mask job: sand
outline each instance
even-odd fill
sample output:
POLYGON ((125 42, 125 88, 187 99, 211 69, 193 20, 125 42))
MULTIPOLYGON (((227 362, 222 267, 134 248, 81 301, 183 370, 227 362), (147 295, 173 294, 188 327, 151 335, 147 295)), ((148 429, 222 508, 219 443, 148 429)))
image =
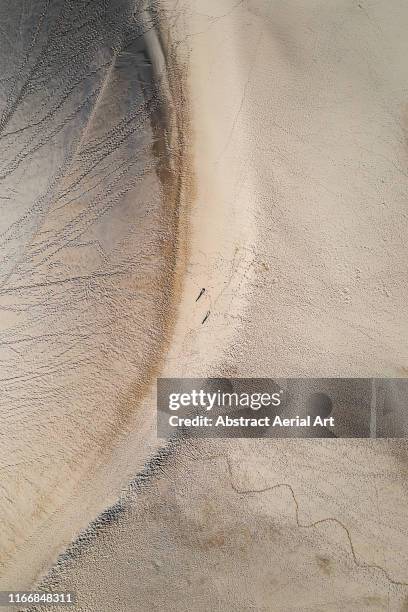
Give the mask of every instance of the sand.
MULTIPOLYGON (((178 207, 183 188, 180 184, 184 154, 177 130, 182 127, 181 113, 176 111, 167 82, 157 31, 151 29, 147 14, 132 21, 133 7, 125 4, 94 14, 80 5, 76 13, 56 2, 46 15, 47 29, 34 9, 21 17, 21 45, 29 43, 32 26, 40 23, 27 66, 22 52, 15 60, 21 62, 21 93, 12 109, 14 90, 5 101, 3 165, 5 207, 3 221, 10 220, 2 241, 3 262, 1 349, 2 369, 1 529, 0 542, 1 584, 3 589, 29 588, 88 523, 117 499, 121 489, 161 443, 156 438, 150 400, 144 405, 162 362, 171 335, 179 291, 178 207), (147 30, 148 48, 155 51, 154 69, 149 72, 139 32, 147 30), (40 89, 32 85, 33 74, 44 83, 40 89), (162 75, 161 98, 156 93, 162 75), (79 49, 82 61, 74 61, 79 49), (53 64, 45 62, 47 51, 53 64)), ((18 6, 10 15, 10 29, 19 25, 18 6)))
MULTIPOLYGON (((183 116, 184 154, 177 212, 178 231, 171 326, 157 352, 160 358, 152 371, 149 359, 143 360, 150 374, 171 376, 405 376, 407 367, 406 260, 406 70, 407 44, 404 29, 408 10, 402 1, 359 3, 341 2, 161 1, 161 40, 172 69, 173 84, 184 82, 175 102, 177 121, 183 116)), ((42 584, 75 589, 79 597, 78 610, 330 610, 405 610, 408 594, 405 442, 391 441, 290 441, 200 442, 174 447, 147 466, 142 479, 136 475, 161 444, 155 437, 154 387, 132 404, 122 436, 105 415, 112 442, 94 461, 88 456, 78 469, 80 486, 65 485, 61 507, 43 504, 49 515, 22 532, 6 578, 14 584, 29 553, 35 570, 23 569, 24 587, 48 570, 60 550, 104 508, 111 506, 62 557, 42 584), (46 530, 54 535, 53 551, 45 539, 41 555, 36 551, 46 530)), ((139 352, 138 337, 128 336, 130 321, 117 330, 118 373, 139 352)), ((134 320, 141 337, 146 338, 146 308, 134 320)), ((125 380, 119 378, 118 389, 125 388, 137 370, 130 368, 125 380)), ((161 330, 149 321, 149 336, 162 339, 161 330)), ((52 491, 49 467, 40 490, 52 491)), ((86 429, 91 439, 96 425, 88 421, 86 429)), ((113 381, 112 360, 106 377, 113 381)), ((55 474, 68 474, 55 465, 55 474)), ((163 287, 154 279, 152 289, 163 287)))

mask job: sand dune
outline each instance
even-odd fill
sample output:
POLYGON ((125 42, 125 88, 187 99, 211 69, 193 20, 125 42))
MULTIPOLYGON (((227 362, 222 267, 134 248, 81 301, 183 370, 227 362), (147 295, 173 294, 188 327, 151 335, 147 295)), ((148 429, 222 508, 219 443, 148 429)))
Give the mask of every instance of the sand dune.
MULTIPOLYGON (((404 441, 199 441, 166 447, 155 435, 155 376, 405 376, 407 367, 406 260, 406 5, 401 1, 348 2, 163 0, 156 5, 155 26, 142 41, 124 43, 144 20, 133 19, 130 5, 115 2, 99 22, 100 34, 84 63, 97 62, 91 77, 68 70, 63 82, 66 92, 80 79, 88 79, 70 107, 53 110, 42 92, 30 89, 15 103, 17 87, 9 92, 4 107, 20 109, 8 130, 13 159, 5 159, 3 171, 15 187, 23 178, 28 190, 37 189, 39 205, 25 192, 15 224, 4 235, 5 260, 10 266, 1 297, 7 318, 3 333, 5 439, 3 492, 2 588, 28 588, 35 583, 78 592, 77 610, 351 610, 404 610, 408 600, 406 561, 406 446, 404 441), (68 125, 58 144, 52 131, 45 139, 42 124, 68 125), (79 114, 86 131, 76 134, 79 114), (107 43, 107 30, 119 37, 107 43), (92 100, 80 111, 80 100, 92 100)), ((39 49, 35 74, 50 80, 39 49)), ((22 81, 30 71, 21 51, 22 81)), ((87 23, 81 11, 73 24, 87 23)), ((61 15, 47 15, 59 25, 61 15)), ((59 42, 67 54, 76 51, 59 42)))
POLYGON ((13 78, 10 91, 3 89, 2 169, 3 223, 2 247, 1 326, 2 399, 1 498, 2 527, 0 539, 1 588, 28 588, 82 528, 117 497, 121 488, 157 446, 151 416, 142 405, 163 359, 172 330, 179 290, 179 205, 185 152, 179 134, 183 119, 171 98, 177 91, 170 91, 156 30, 152 30, 149 14, 131 3, 98 4, 96 10, 82 2, 74 8, 63 2, 54 2, 48 7, 17 5, 11 11, 3 4, 2 13, 11 33, 4 43, 7 59, 16 45, 15 68, 3 64, 5 80, 13 78), (131 447, 126 458, 116 457, 115 449, 122 436, 131 447), (128 432, 138 432, 137 438, 129 443, 128 432), (155 55, 154 67, 149 60, 149 48, 155 55))

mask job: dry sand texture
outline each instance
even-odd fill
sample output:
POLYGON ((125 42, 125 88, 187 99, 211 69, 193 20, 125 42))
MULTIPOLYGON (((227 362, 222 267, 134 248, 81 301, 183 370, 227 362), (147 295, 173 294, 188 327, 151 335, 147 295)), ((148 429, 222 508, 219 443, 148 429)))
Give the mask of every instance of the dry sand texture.
MULTIPOLYGON (((132 20, 127 3, 111 2, 103 18, 84 2, 76 19, 71 5, 51 3, 46 12, 48 45, 41 24, 41 5, 34 5, 35 22, 15 65, 6 66, 3 164, 5 209, 2 361, 4 365, 2 475, 2 537, 3 587, 26 587, 48 568, 71 538, 120 496, 62 557, 42 584, 78 590, 77 610, 221 610, 324 611, 406 610, 408 604, 406 447, 403 441, 262 441, 199 443, 174 447, 147 466, 144 477, 125 487, 155 450, 154 394, 144 385, 156 375, 313 376, 404 376, 407 370, 406 197, 407 5, 401 0, 282 0, 161 0, 159 30, 168 69, 164 104, 156 112, 168 128, 158 136, 158 117, 134 101, 142 69, 136 49, 122 46, 132 20), (87 45, 74 61, 80 40, 87 45), (56 90, 61 99, 54 111, 56 90)), ((25 32, 27 5, 13 22, 25 32)), ((160 49, 152 29, 149 49, 160 49)))
POLYGON ((118 492, 156 447, 152 414, 140 407, 166 351, 177 301, 177 256, 179 172, 184 157, 177 131, 182 115, 174 106, 166 79, 159 77, 165 62, 158 52, 160 43, 140 2, 57 2, 1 3, 2 42, 1 197, 2 213, 0 306, 1 310, 1 523, 0 546, 1 582, 2 588, 27 588, 82 528, 117 497, 118 492), (139 432, 128 457, 112 458, 119 436, 139 432), (151 48, 156 54, 153 68, 147 54, 151 48), (146 46, 143 33, 150 30, 146 46))

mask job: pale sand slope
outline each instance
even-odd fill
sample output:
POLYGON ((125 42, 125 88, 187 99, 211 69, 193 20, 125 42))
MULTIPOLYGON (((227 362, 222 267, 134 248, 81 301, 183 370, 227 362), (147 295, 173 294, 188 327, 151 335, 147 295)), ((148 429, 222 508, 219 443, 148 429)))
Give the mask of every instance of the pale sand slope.
MULTIPOLYGON (((403 375, 407 366, 406 327, 406 109, 407 5, 402 2, 213 2, 163 2, 183 59, 188 51, 196 184, 192 223, 192 243, 181 313, 190 313, 189 324, 179 331, 166 373, 196 375, 205 372, 260 376, 331 375, 403 375), (239 225, 243 244, 232 257, 224 250, 237 230, 228 223, 239 225), (188 303, 188 294, 207 286, 206 302, 188 303), (246 296, 246 304, 235 299, 240 287, 246 296), (199 323, 207 308, 212 312, 204 326, 199 323), (230 270, 220 285, 222 265, 230 270)), ((407 462, 405 442, 365 441, 295 442, 270 440, 186 445, 169 456, 141 493, 130 488, 117 523, 91 528, 89 545, 77 544, 49 577, 55 587, 76 589, 79 597, 78 610, 223 610, 324 611, 406 610, 408 605, 406 482, 407 462)))

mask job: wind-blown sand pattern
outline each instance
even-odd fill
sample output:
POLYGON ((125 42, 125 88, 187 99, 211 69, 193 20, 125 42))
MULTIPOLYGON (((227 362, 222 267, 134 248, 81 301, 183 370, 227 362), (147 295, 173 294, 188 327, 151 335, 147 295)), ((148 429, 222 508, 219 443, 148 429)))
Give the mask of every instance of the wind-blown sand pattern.
POLYGON ((1 157, 2 237, 1 334, 2 398, 0 582, 2 589, 45 587, 77 591, 77 611, 359 611, 408 609, 407 443, 393 440, 225 440, 164 443, 156 438, 154 385, 156 376, 405 376, 407 371, 406 196, 406 74, 408 6, 400 1, 164 0, 153 4, 97 1, 3 4, 1 157))
POLYGON ((7 12, 10 33, 4 45, 26 45, 11 58, 17 66, 4 67, 4 93, 2 123, 3 254, 1 299, 2 315, 2 526, 1 543, 2 585, 28 584, 47 568, 52 559, 93 517, 116 499, 118 486, 127 482, 136 465, 142 466, 155 445, 150 418, 140 407, 166 350, 179 290, 177 285, 179 208, 184 151, 181 137, 182 113, 174 107, 171 90, 157 72, 162 64, 151 26, 151 17, 141 4, 125 3, 53 3, 46 5, 24 3, 7 12), (119 435, 138 430, 141 437, 134 446, 130 465, 117 468, 111 456, 119 435), (147 53, 152 47, 156 61, 153 68, 147 53))

